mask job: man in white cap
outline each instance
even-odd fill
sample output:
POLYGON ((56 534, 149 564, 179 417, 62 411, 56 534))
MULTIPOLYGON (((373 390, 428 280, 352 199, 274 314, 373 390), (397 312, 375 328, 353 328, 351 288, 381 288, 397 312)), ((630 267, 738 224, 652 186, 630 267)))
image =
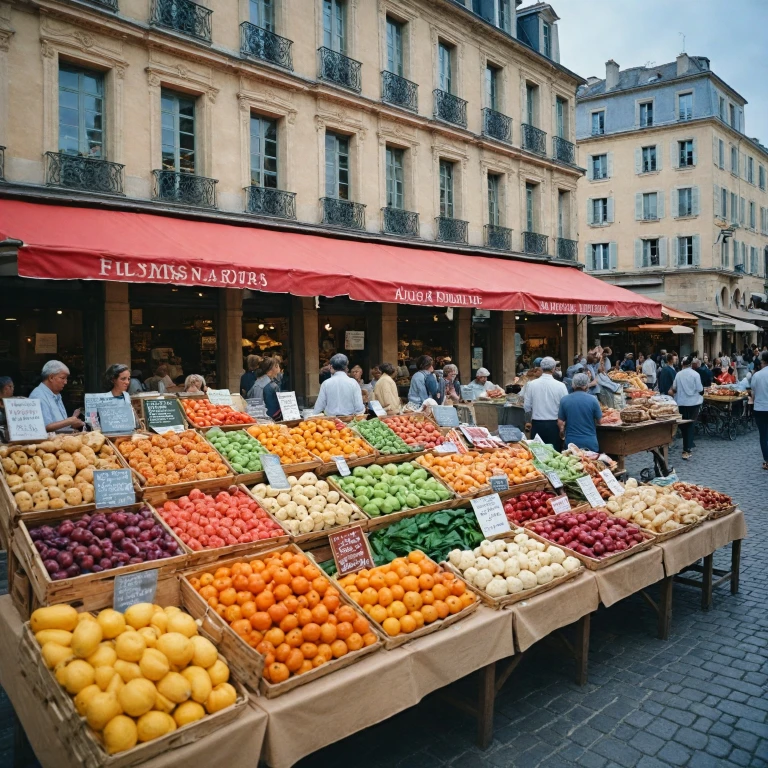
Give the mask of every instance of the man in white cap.
POLYGON ((482 367, 477 370, 475 379, 468 385, 472 390, 472 398, 473 400, 499 388, 489 380, 490 372, 487 368, 482 367))
POLYGON ((560 402, 569 392, 564 384, 554 379, 552 374, 556 366, 556 361, 548 356, 541 359, 540 366, 542 373, 539 378, 529 382, 525 388, 524 401, 524 408, 526 423, 526 429, 530 431, 531 438, 540 435, 544 442, 551 445, 559 451, 562 447, 558 422, 558 414, 560 402))

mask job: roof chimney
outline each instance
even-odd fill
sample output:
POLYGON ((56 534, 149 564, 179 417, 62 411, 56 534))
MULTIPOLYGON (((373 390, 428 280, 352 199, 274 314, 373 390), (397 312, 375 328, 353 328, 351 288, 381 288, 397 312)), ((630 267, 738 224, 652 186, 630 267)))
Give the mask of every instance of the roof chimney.
POLYGON ((677 70, 677 76, 679 77, 688 73, 691 63, 689 57, 686 53, 682 53, 676 58, 677 70))
POLYGON ((614 89, 618 86, 620 69, 618 64, 612 59, 611 59, 606 62, 606 91, 614 89))

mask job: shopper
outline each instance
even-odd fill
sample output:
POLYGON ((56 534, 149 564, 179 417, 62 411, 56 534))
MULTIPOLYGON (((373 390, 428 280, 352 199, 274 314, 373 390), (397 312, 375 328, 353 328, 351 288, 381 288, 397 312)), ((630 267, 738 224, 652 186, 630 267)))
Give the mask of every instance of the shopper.
POLYGON ((161 364, 156 368, 155 375, 147 379, 144 383, 147 391, 156 391, 161 393, 174 386, 174 382, 169 375, 169 367, 165 364, 161 364))
POLYGON ((0 429, 5 427, 7 422, 5 414, 5 409, 3 401, 3 398, 9 398, 13 397, 14 391, 14 384, 10 376, 0 376, 0 429))
POLYGON ((682 417, 689 421, 685 424, 680 425, 683 436, 683 447, 682 458, 688 460, 691 456, 694 428, 703 399, 702 395, 703 385, 700 377, 691 364, 695 361, 689 355, 682 359, 682 370, 676 374, 670 389, 675 398, 682 417))
POLYGON ((762 468, 768 471, 768 352, 763 351, 759 358, 760 369, 753 374, 751 380, 751 385, 754 402, 754 418, 758 428, 761 449, 763 460, 762 468))
POLYGON ((602 411, 596 399, 588 394, 589 377, 583 373, 576 373, 573 378, 573 392, 562 399, 558 409, 558 423, 560 434, 566 445, 573 444, 583 449, 599 452, 599 446, 597 438, 596 427, 602 417, 602 411))
POLYGON ((655 389, 657 378, 657 367, 652 355, 649 354, 644 360, 640 370, 642 374, 646 377, 646 382, 649 389, 655 389))
POLYGON ((620 366, 620 369, 625 372, 635 372, 636 366, 633 356, 633 352, 627 352, 620 366))
POLYGON ((699 361, 697 359, 692 366, 697 372, 701 378, 703 387, 706 388, 712 385, 713 379, 712 372, 704 360, 699 361))
POLYGON ((642 373, 642 368, 646 358, 645 357, 642 352, 640 352, 636 361, 635 362, 635 372, 642 373))
POLYGON ((542 373, 541 377, 527 384, 524 399, 524 410, 526 421, 526 430, 530 430, 530 434, 532 438, 539 434, 544 442, 553 446, 558 452, 561 448, 560 430, 558 424, 559 405, 562 399, 568 395, 566 386, 561 382, 556 381, 552 375, 556 365, 555 360, 549 356, 542 359, 540 364, 542 373))
POLYGON ((612 368, 612 363, 610 359, 613 353, 611 347, 604 347, 601 354, 603 370, 607 374, 612 368))
POLYGON ((356 381, 347 375, 348 359, 345 354, 337 353, 331 357, 329 363, 334 374, 322 383, 318 397, 313 410, 314 414, 324 413, 330 416, 345 416, 361 414, 365 412, 361 390, 356 381))
POLYGON ((84 423, 79 417, 81 409, 76 409, 71 417, 67 417, 61 394, 68 381, 70 372, 67 366, 58 360, 49 360, 42 368, 41 376, 42 382, 30 393, 30 399, 36 399, 40 401, 44 421, 48 432, 71 432, 76 429, 83 429, 84 423))
POLYGON ((183 381, 184 393, 189 394, 193 394, 204 393, 207 387, 203 376, 198 374, 191 374, 183 381))
POLYGON ((714 376, 714 380, 719 384, 724 386, 725 385, 732 384, 736 383, 736 378, 734 374, 733 368, 729 367, 722 367, 719 374, 714 376))
POLYGON ((247 393, 247 397, 263 401, 267 416, 275 420, 280 420, 281 414, 279 402, 277 397, 278 385, 281 369, 280 359, 276 357, 263 357, 260 362, 255 372, 256 378, 253 385, 247 393))
POLYGON ((674 364, 674 354, 668 352, 662 362, 662 366, 658 373, 659 390, 660 394, 669 395, 673 383, 676 375, 674 364))
POLYGON ((140 369, 135 369, 131 371, 131 376, 128 390, 128 394, 131 395, 137 394, 146 390, 142 380, 144 375, 140 369))
POLYGON ((377 401, 389 416, 399 414, 401 406, 396 383, 393 378, 395 370, 393 365, 385 362, 380 364, 378 368, 380 375, 374 387, 373 395, 373 399, 377 401))
POLYGON ((433 358, 427 355, 421 355, 416 362, 416 371, 411 378, 408 399, 409 403, 417 408, 421 407, 424 401, 428 398, 436 399, 438 390, 436 378, 433 373, 434 367, 433 362, 433 358))
POLYGON ((247 355, 246 364, 246 370, 241 377, 240 382, 240 393, 243 398, 246 398, 249 391, 255 382, 257 377, 256 371, 262 358, 255 354, 247 355))
POLYGON ((458 403, 461 399, 460 386, 458 379, 458 369, 455 364, 449 363, 443 367, 443 376, 438 382, 438 395, 436 399, 439 405, 450 405, 454 403, 458 403))
POLYGON ((599 397, 600 391, 600 386, 598 380, 598 375, 600 367, 600 363, 597 353, 590 351, 586 357, 586 369, 589 380, 587 392, 595 397, 599 397))
POLYGON ((496 392, 503 394, 502 389, 489 380, 490 372, 487 368, 482 367, 477 370, 476 375, 472 382, 468 386, 471 388, 472 398, 474 400, 482 396, 489 395, 496 392))

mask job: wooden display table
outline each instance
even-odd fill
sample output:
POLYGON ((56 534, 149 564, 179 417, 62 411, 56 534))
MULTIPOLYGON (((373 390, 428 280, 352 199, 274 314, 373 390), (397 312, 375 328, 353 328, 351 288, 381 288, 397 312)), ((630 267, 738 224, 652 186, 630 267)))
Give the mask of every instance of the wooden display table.
POLYGON ((657 451, 666 465, 668 458, 668 450, 673 441, 676 432, 681 420, 677 420, 654 420, 632 424, 608 425, 600 425, 596 427, 598 442, 601 451, 607 454, 617 462, 618 466, 617 471, 623 472, 625 468, 625 460, 627 456, 648 451, 657 451))

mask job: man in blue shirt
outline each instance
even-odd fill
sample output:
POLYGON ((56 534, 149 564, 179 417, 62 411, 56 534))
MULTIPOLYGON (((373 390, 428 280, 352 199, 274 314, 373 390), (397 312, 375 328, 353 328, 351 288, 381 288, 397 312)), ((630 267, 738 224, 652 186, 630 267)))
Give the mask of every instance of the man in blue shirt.
POLYGON ((69 370, 62 362, 55 360, 49 360, 43 367, 41 374, 42 382, 30 393, 30 399, 36 399, 40 401, 44 421, 48 432, 70 432, 84 428, 84 422, 79 418, 80 410, 76 410, 72 417, 68 417, 62 400, 61 393, 68 382, 69 370))
POLYGON ((599 448, 596 431, 596 426, 602 417, 602 411, 596 398, 588 394, 589 377, 583 373, 576 373, 572 379, 573 392, 565 397, 560 401, 558 413, 558 422, 560 429, 564 434, 566 445, 573 443, 583 449, 599 452, 599 448))
POLYGON ((669 352, 662 361, 662 367, 659 371, 658 375, 659 389, 659 394, 669 395, 677 372, 674 367, 674 355, 669 352))

